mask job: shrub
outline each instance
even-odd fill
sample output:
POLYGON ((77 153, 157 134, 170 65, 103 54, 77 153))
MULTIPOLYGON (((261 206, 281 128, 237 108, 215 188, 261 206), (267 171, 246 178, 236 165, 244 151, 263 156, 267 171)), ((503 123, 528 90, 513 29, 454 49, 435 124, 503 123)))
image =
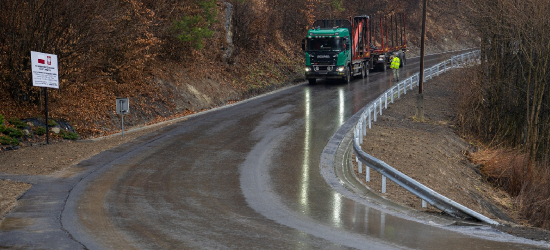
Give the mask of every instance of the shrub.
POLYGON ((5 127, 4 131, 3 132, 4 134, 9 135, 11 133, 16 131, 18 129, 11 127, 5 127))
POLYGON ((8 136, 0 136, 0 144, 5 145, 19 145, 19 141, 16 139, 12 138, 8 136))
POLYGON ((0 125, 3 125, 4 121, 4 117, 1 113, 0 115, 0 125))
POLYGON ((8 135, 11 137, 18 138, 22 137, 24 134, 22 130, 18 129, 12 129, 8 135))
POLYGON ((48 123, 47 121, 48 126, 53 127, 57 125, 57 123, 52 119, 48 119, 48 123))
POLYGON ((18 118, 14 118, 16 117, 9 119, 9 123, 13 125, 17 128, 19 129, 23 129, 27 127, 27 124, 23 121, 22 121, 18 118))
POLYGON ((209 1, 200 1, 198 4, 202 10, 202 15, 184 16, 179 20, 174 21, 172 28, 171 26, 172 31, 176 33, 176 37, 181 41, 187 42, 191 44, 196 50, 201 50, 204 46, 203 42, 203 38, 211 38, 215 31, 210 29, 210 25, 214 22, 216 22, 215 16, 217 15, 216 5, 216 1, 211 0, 209 1))
POLYGON ((46 129, 47 128, 43 127, 39 126, 41 127, 37 127, 34 129, 34 133, 37 135, 41 135, 40 136, 45 134, 46 133, 46 129))
POLYGON ((62 138, 71 140, 75 140, 79 138, 79 135, 77 133, 73 132, 66 132, 65 130, 61 130, 61 132, 60 133, 62 138))
POLYGON ((0 125, 0 133, 4 133, 4 132, 6 129, 7 128, 3 125, 0 125))

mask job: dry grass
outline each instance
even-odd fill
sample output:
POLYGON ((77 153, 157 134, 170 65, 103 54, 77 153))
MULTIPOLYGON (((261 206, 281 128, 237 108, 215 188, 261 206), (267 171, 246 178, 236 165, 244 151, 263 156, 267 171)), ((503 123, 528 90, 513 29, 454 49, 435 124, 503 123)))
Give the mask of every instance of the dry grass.
POLYGON ((550 230, 550 172, 548 164, 540 161, 529 167, 528 154, 520 148, 510 148, 508 143, 496 139, 495 135, 484 130, 487 121, 483 118, 486 111, 482 104, 485 101, 479 84, 477 72, 465 70, 459 73, 455 71, 455 86, 458 94, 456 108, 457 114, 455 118, 461 135, 471 141, 478 141, 477 145, 483 149, 467 155, 474 164, 480 165, 480 171, 487 181, 496 187, 507 192, 513 197, 511 201, 519 214, 518 219, 525 224, 550 230))
POLYGON ((470 160, 475 164, 481 165, 480 171, 487 179, 490 182, 502 189, 515 196, 519 194, 521 190, 523 181, 526 177, 524 173, 525 166, 527 165, 527 156, 515 150, 511 149, 498 148, 496 149, 487 149, 472 153, 469 154, 470 160))

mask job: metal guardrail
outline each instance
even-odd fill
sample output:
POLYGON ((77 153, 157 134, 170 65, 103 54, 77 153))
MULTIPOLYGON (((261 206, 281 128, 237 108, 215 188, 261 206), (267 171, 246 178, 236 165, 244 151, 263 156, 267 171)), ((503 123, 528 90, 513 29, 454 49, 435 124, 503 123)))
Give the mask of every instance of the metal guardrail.
MULTIPOLYGON (((370 167, 382 174, 382 192, 385 193, 385 183, 387 178, 422 199, 423 208, 426 202, 433 206, 450 215, 459 218, 475 218, 486 223, 491 224, 498 225, 497 222, 462 205, 442 195, 423 185, 417 181, 400 172, 384 162, 362 151, 361 146, 363 142, 363 136, 366 135, 367 129, 372 127, 372 121, 377 122, 377 114, 382 115, 383 108, 387 108, 388 102, 393 103, 395 97, 400 98, 401 94, 406 94, 408 89, 413 90, 413 86, 418 87, 419 73, 417 73, 400 82, 367 105, 354 129, 354 140, 353 145, 359 167, 359 173, 362 173, 362 164, 365 164, 366 180, 370 182, 370 167)), ((470 52, 455 56, 430 68, 426 68, 424 72, 424 80, 432 79, 434 75, 439 75, 446 72, 451 69, 474 63, 479 63, 480 51, 476 51, 470 52)))

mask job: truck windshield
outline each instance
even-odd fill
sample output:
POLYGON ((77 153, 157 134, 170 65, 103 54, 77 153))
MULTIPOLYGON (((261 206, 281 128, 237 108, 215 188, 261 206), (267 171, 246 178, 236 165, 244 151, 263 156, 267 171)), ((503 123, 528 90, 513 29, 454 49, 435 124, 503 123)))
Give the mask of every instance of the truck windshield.
POLYGON ((312 39, 308 39, 308 43, 307 50, 310 51, 341 51, 343 46, 342 38, 310 38, 312 39))

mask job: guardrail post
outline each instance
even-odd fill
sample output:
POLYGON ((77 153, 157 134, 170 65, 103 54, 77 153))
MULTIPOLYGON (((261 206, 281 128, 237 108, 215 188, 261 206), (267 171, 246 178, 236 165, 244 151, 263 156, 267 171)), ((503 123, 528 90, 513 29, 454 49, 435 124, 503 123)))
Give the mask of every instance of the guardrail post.
POLYGON ((370 130, 372 128, 371 123, 372 118, 371 113, 371 107, 368 107, 368 126, 370 130))
POLYGON ((366 136, 366 127, 367 125, 366 116, 363 115, 362 121, 363 121, 362 125, 363 135, 366 136))
POLYGON ((375 123, 377 120, 377 112, 376 105, 376 101, 374 101, 373 104, 374 105, 373 108, 374 119, 373 119, 375 123))
POLYGON ((428 79, 429 80, 430 75, 428 74, 431 73, 431 72, 430 68, 427 68, 425 71, 424 77, 424 81, 425 83, 428 79))
POLYGON ((366 182, 370 182, 370 167, 366 166, 365 165, 366 178, 366 182))
POLYGON ((425 82, 430 79, 431 69, 432 68, 427 68, 426 71, 429 72, 425 74, 425 79, 424 77, 425 81, 425 82))
POLYGON ((363 136, 364 136, 362 132, 362 128, 360 127, 358 127, 359 137, 359 145, 362 145, 363 143, 363 136))
POLYGON ((404 92, 404 94, 406 94, 407 88, 406 87, 406 83, 404 87, 403 86, 404 92))
POLYGON ((401 92, 399 83, 397 86, 398 98, 399 100, 401 92))
POLYGON ((385 95, 384 99, 385 105, 385 109, 389 108, 388 107, 388 99, 387 94, 388 96, 388 91, 387 91, 383 94, 385 95))
POLYGON ((356 126, 353 130, 353 141, 358 144, 359 144, 359 136, 357 134, 357 128, 356 126))
POLYGON ((361 173, 362 173, 362 163, 358 158, 356 155, 356 161, 358 164, 358 172, 361 173))
POLYGON ((379 100, 380 104, 379 106, 380 114, 381 116, 382 114, 383 107, 382 102, 382 96, 379 100))
POLYGON ((386 193, 386 176, 382 175, 382 193, 386 193))
POLYGON ((422 208, 427 208, 427 202, 426 201, 422 199, 422 208))

